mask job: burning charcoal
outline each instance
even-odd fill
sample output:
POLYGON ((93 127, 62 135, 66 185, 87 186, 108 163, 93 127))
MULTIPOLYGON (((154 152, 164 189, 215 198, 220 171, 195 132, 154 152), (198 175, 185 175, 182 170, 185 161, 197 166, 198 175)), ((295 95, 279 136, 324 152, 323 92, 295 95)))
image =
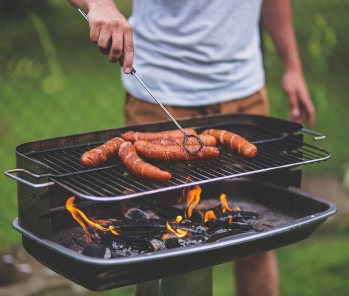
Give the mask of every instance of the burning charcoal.
POLYGON ((137 208, 131 208, 126 212, 125 217, 126 217, 132 220, 137 222, 140 221, 145 221, 149 219, 149 215, 145 212, 137 208))
POLYGON ((233 231, 232 230, 227 228, 221 227, 215 227, 207 231, 207 234, 211 236, 213 235, 229 232, 233 231))
POLYGON ((162 249, 163 247, 163 242, 157 239, 154 238, 150 240, 150 242, 152 246, 154 251, 158 251, 162 249))
POLYGON ((128 243, 123 240, 115 238, 111 243, 111 249, 112 257, 126 257, 130 255, 132 251, 132 249, 128 243))
POLYGON ((253 229, 253 225, 251 223, 235 222, 229 223, 228 221, 224 221, 216 220, 211 219, 211 220, 205 222, 204 225, 209 228, 216 227, 221 227, 231 229, 235 229, 247 231, 253 229))
POLYGON ((85 255, 98 258, 102 258, 107 259, 111 258, 111 252, 108 246, 107 246, 103 244, 90 244, 85 247, 84 248, 82 254, 85 255))
MULTIPOLYGON (((155 202, 156 201, 148 201, 146 205, 147 208, 152 211, 161 218, 172 220, 176 219, 177 216, 181 216, 184 217, 185 215, 185 209, 181 209, 173 206, 163 204, 155 202)), ((194 209, 190 218, 192 224, 193 223, 201 223, 205 220, 202 214, 194 209)))
POLYGON ((115 229, 123 231, 131 231, 160 230, 165 230, 166 228, 166 220, 162 219, 147 219, 149 220, 139 221, 132 221, 116 222, 112 223, 112 225, 115 229))
POLYGON ((168 205, 161 204, 154 201, 148 201, 145 206, 150 210, 152 211, 161 218, 168 219, 174 219, 178 216, 184 216, 184 210, 168 205))
POLYGON ((208 238, 207 236, 201 235, 196 235, 192 237, 187 240, 186 243, 187 246, 201 244, 205 242, 208 238))
POLYGON ((142 252, 138 250, 131 250, 128 255, 129 256, 137 256, 137 255, 145 253, 146 252, 142 252))
POLYGON ((184 240, 180 238, 174 237, 173 238, 169 238, 165 240, 163 245, 163 249, 171 249, 181 247, 185 247, 186 244, 184 240))
POLYGON ((238 222, 242 222, 256 219, 260 216, 259 215, 258 213, 243 211, 227 211, 223 213, 216 214, 217 218, 217 219, 222 221, 227 220, 231 217, 233 218, 233 221, 238 222))
POLYGON ((174 229, 179 229, 187 232, 193 234, 191 235, 200 234, 206 234, 206 228, 202 226, 196 226, 198 227, 193 226, 189 227, 183 224, 171 223, 168 224, 174 229))
POLYGON ((138 231, 140 230, 130 231, 122 231, 122 235, 123 237, 127 237, 128 240, 142 239, 157 238, 161 238, 163 234, 163 231, 155 229, 156 230, 153 230, 149 229, 151 230, 138 231))
POLYGON ((145 253, 149 252, 154 251, 153 245, 152 245, 150 241, 143 239, 135 239, 131 241, 129 241, 129 242, 132 248, 132 250, 137 250, 143 253, 145 253))

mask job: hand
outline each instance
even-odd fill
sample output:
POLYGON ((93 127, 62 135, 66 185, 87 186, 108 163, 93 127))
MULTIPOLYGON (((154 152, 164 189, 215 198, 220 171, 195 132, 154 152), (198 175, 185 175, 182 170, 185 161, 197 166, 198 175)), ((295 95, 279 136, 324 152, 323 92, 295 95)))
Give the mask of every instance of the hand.
POLYGON ((301 72, 297 71, 286 71, 283 77, 282 84, 284 91, 288 97, 291 113, 290 120, 299 123, 306 121, 308 128, 312 128, 314 123, 315 117, 315 110, 312 102, 309 95, 305 81, 301 72))
POLYGON ((132 28, 126 19, 118 10, 113 1, 96 1, 91 4, 87 15, 89 20, 90 30, 90 40, 97 44, 101 52, 106 55, 109 55, 109 61, 113 63, 119 61, 121 54, 124 54, 123 70, 125 74, 129 74, 132 70, 134 54, 134 49, 132 33, 132 28))

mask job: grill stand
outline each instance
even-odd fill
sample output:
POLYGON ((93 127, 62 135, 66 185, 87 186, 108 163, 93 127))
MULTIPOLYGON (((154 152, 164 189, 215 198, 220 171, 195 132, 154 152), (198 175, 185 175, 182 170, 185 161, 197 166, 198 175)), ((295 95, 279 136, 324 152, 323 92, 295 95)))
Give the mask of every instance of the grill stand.
POLYGON ((191 272, 186 273, 161 279, 139 284, 136 285, 136 291, 135 296, 179 296, 177 295, 186 296, 212 296, 213 290, 212 267, 202 269, 191 272))

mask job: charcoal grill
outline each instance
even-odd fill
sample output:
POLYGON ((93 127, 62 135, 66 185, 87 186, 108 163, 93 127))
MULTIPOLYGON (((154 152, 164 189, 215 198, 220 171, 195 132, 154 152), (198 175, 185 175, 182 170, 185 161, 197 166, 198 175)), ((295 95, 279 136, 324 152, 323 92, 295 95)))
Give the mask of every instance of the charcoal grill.
POLYGON ((225 129, 237 133, 255 144, 258 149, 258 155, 252 159, 247 159, 224 147, 220 147, 220 156, 213 160, 190 163, 180 163, 152 162, 157 166, 172 173, 172 178, 165 183, 152 182, 130 175, 118 158, 111 159, 98 168, 86 169, 81 166, 79 159, 82 153, 100 145, 104 142, 129 130, 153 132, 174 129, 173 123, 169 121, 112 129, 43 140, 22 144, 16 148, 17 169, 4 172, 9 177, 17 180, 18 196, 18 218, 13 222, 13 227, 22 234, 23 247, 40 262, 69 279, 91 290, 104 290, 185 273, 295 243, 310 236, 317 227, 337 211, 336 206, 329 202, 287 187, 300 187, 302 173, 298 166, 326 160, 331 157, 329 151, 304 142, 304 133, 312 133, 315 137, 324 138, 321 134, 305 130, 302 125, 274 118, 254 115, 228 115, 214 115, 180 120, 181 127, 193 127, 199 132, 209 128, 225 129), (126 258, 119 258, 107 260, 87 257, 56 243, 52 240, 57 232, 74 227, 74 223, 64 207, 65 202, 72 194, 82 198, 86 204, 98 205, 112 203, 119 203, 126 200, 150 198, 171 201, 183 188, 199 184, 208 195, 223 189, 234 199, 245 198, 251 202, 262 205, 291 218, 259 233, 251 232, 225 237, 219 237, 207 243, 182 249, 167 250, 126 258))

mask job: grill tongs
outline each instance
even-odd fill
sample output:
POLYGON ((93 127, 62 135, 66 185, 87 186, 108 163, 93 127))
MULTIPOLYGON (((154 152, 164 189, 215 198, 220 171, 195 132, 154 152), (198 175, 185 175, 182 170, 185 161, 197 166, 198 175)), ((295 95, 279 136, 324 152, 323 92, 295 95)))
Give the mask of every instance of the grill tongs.
MULTIPOLYGON (((170 118, 182 133, 183 133, 184 137, 182 144, 185 149, 190 155, 194 155, 198 153, 202 148, 204 145, 203 141, 202 141, 198 135, 192 134, 187 134, 184 130, 171 114, 164 106, 155 96, 149 89, 145 84, 136 74, 136 70, 132 67, 130 74, 134 76, 138 81, 146 90, 157 103, 165 112, 170 118), (189 137, 193 137, 197 140, 200 145, 200 147, 195 151, 190 151, 187 146, 188 140, 189 137)), ((88 21, 88 18, 86 14, 80 9, 77 10, 82 14, 84 18, 88 21)), ((122 55, 119 61, 120 65, 122 66, 124 59, 123 55, 122 55)))

